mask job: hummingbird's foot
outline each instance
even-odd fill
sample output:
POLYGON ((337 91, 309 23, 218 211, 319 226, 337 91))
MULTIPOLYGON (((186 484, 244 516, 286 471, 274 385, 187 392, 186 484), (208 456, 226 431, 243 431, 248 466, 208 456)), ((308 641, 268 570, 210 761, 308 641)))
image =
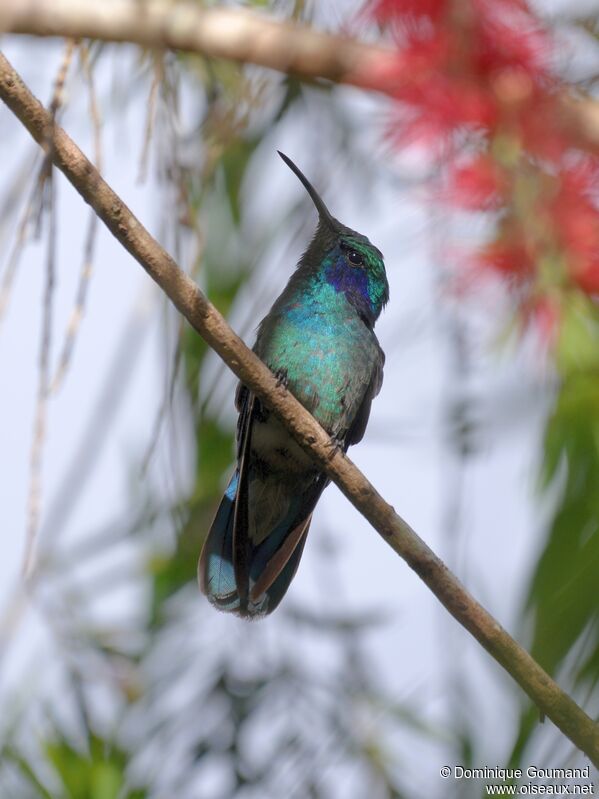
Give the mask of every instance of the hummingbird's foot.
POLYGON ((329 460, 332 460, 335 455, 339 453, 344 454, 344 444, 342 440, 333 435, 330 437, 328 445, 330 447, 329 460))
POLYGON ((288 375, 286 369, 280 369, 275 372, 275 376, 277 380, 277 387, 284 387, 286 390, 288 387, 288 375))

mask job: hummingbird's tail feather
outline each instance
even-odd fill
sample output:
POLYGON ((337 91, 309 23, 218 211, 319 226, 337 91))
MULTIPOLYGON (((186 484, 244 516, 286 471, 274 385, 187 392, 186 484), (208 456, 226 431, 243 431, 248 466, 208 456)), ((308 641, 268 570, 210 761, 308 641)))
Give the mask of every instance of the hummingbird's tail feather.
POLYGON ((235 611, 239 606, 239 598, 237 590, 233 562, 233 527, 235 503, 239 481, 239 471, 236 470, 227 487, 202 550, 198 565, 198 577, 201 590, 216 607, 225 611, 235 611))
POLYGON ((237 529, 236 536, 243 536, 246 547, 234 546, 234 532, 236 516, 236 504, 239 500, 240 471, 236 471, 226 490, 203 548, 198 569, 201 590, 216 608, 249 617, 260 617, 268 614, 276 608, 286 592, 298 566, 306 539, 315 505, 326 484, 326 478, 320 476, 302 491, 293 491, 287 503, 287 511, 258 542, 252 543, 251 529, 256 529, 256 522, 250 515, 248 527, 237 529), (247 584, 240 587, 237 577, 240 573, 248 575, 247 584), (235 560, 247 552, 248 562, 239 567, 235 560))
POLYGON ((286 581, 282 596, 294 575, 299 561, 311 522, 312 514, 306 519, 302 520, 284 539, 281 545, 267 562, 252 586, 250 593, 250 599, 255 602, 264 594, 275 586, 281 577, 290 561, 293 560, 293 569, 289 577, 286 581))

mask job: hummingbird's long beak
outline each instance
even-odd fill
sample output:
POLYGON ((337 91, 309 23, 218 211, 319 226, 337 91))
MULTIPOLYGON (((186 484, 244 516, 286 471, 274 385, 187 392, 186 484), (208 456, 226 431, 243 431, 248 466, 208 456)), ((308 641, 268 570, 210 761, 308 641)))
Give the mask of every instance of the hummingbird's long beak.
POLYGON ((322 199, 311 184, 300 170, 290 158, 280 151, 277 151, 279 155, 287 165, 296 175, 305 187, 318 211, 321 220, 327 222, 331 228, 336 228, 336 221, 332 216, 322 199))

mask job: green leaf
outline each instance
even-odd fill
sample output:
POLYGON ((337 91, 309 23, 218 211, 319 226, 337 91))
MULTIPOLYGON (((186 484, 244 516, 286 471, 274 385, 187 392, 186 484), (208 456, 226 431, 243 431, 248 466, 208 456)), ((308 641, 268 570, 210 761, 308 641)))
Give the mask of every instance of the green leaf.
POLYGON ((556 351, 556 361, 562 375, 567 376, 575 373, 599 369, 599 311, 591 299, 580 291, 569 293, 563 302, 559 336, 556 351))
MULTIPOLYGON (((597 589, 599 574, 599 471, 599 373, 577 373, 566 380, 558 396, 555 408, 548 422, 545 439, 544 484, 557 495, 556 506, 545 546, 534 573, 529 592, 528 608, 533 620, 533 636, 532 653, 550 673, 554 672, 589 625, 596 621, 599 614, 599 593, 597 589)), ((594 653, 599 647, 596 624, 589 645, 594 653)))

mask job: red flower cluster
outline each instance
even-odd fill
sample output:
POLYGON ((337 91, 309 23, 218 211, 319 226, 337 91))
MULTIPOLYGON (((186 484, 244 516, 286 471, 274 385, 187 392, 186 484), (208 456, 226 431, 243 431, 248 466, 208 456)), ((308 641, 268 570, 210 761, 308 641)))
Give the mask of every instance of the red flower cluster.
MULTIPOLYGON (((544 61, 549 49, 548 40, 535 19, 521 0, 376 0, 369 5, 370 15, 389 28, 398 47, 396 63, 390 62, 378 77, 386 91, 405 106, 409 118, 421 128, 427 128, 433 138, 453 132, 459 128, 494 130, 501 122, 504 104, 511 106, 534 101, 533 95, 550 79, 544 61)), ((406 137, 405 124, 400 135, 406 137)))
POLYGON ((388 29, 397 47, 397 56, 369 79, 398 102, 391 136, 400 144, 415 143, 434 149, 442 143, 460 163, 449 170, 449 189, 445 194, 456 204, 469 210, 494 210, 499 220, 495 237, 476 258, 479 266, 520 283, 523 312, 530 318, 539 318, 537 311, 530 315, 530 307, 540 308, 542 319, 557 318, 559 292, 576 288, 590 294, 599 293, 599 213, 597 202, 599 163, 596 154, 585 152, 585 143, 567 123, 563 111, 563 95, 567 88, 549 71, 549 60, 552 53, 552 39, 523 0, 371 0, 365 7, 369 16, 388 29))

